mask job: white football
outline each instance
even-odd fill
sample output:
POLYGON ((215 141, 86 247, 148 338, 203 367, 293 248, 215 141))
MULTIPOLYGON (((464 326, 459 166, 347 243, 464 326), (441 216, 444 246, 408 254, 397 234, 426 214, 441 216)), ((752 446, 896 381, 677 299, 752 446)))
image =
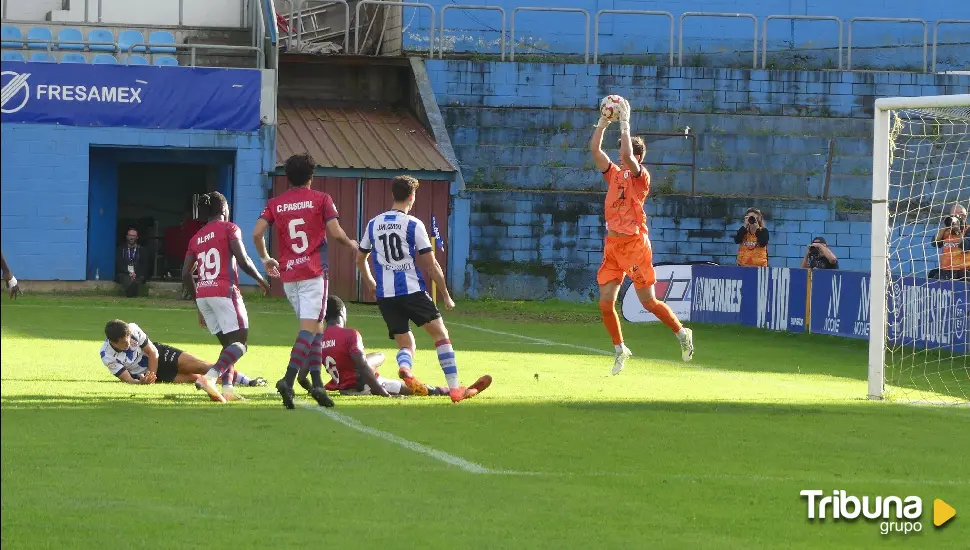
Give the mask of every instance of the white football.
POLYGON ((615 122, 619 120, 620 111, 619 108, 622 98, 620 95, 611 94, 603 98, 600 105, 601 116, 611 121, 615 122))

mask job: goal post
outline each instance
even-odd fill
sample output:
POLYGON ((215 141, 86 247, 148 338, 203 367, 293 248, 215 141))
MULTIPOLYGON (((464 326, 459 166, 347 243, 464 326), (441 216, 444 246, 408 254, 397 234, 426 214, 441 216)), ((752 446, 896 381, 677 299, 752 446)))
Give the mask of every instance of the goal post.
POLYGON ((967 380, 970 369, 968 343, 954 344, 968 330, 965 309, 970 301, 966 288, 970 283, 952 282, 949 293, 941 291, 940 283, 929 277, 934 268, 939 273, 939 253, 932 243, 944 217, 955 204, 970 206, 970 94, 942 96, 884 98, 875 101, 874 118, 870 309, 870 333, 868 363, 868 399, 891 398, 887 377, 891 375, 894 390, 903 381, 903 393, 917 401, 936 401, 935 396, 943 395, 943 402, 969 403, 970 384, 967 380), (912 334, 923 334, 932 329, 933 337, 909 338, 912 334))

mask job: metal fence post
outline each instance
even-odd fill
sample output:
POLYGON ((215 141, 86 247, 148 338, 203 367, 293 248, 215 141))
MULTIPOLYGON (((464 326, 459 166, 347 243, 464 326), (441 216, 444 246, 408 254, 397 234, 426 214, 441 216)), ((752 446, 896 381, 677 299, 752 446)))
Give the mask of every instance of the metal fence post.
POLYGON ((475 10, 490 10, 500 12, 501 16, 500 57, 501 61, 505 61, 505 42, 506 20, 506 14, 504 9, 498 6, 469 5, 457 4, 445 4, 441 10, 441 20, 438 35, 439 45, 438 43, 439 59, 443 59, 443 44, 445 27, 444 24, 446 11, 450 9, 475 10))
POLYGON ((773 19, 790 20, 813 20, 820 21, 827 20, 836 21, 838 24, 838 69, 842 71, 843 63, 843 58, 842 54, 843 46, 843 22, 840 18, 833 16, 792 15, 770 15, 765 17, 762 28, 762 43, 761 66, 762 70, 766 68, 767 45, 768 39, 768 22, 773 19))
POLYGON ((599 20, 601 15, 606 14, 631 14, 664 16, 668 18, 670 23, 669 42, 669 66, 673 66, 674 60, 674 17, 670 12, 662 11, 633 10, 611 9, 604 9, 596 12, 594 16, 594 29, 593 34, 594 38, 593 55, 593 63, 598 64, 599 26, 599 20))
POLYGON ((928 42, 928 28, 925 20, 916 18, 900 18, 878 17, 856 17, 849 21, 848 29, 847 62, 846 66, 847 70, 852 70, 853 24, 858 21, 885 22, 920 23, 923 28, 923 72, 927 72, 928 64, 927 56, 928 42))
POLYGON ((585 18, 585 38, 584 63, 589 64, 590 36, 590 15, 588 10, 576 8, 535 7, 517 7, 513 9, 511 19, 510 46, 510 61, 514 61, 515 47, 515 18, 516 12, 523 11, 534 11, 557 12, 580 13, 584 14, 585 18))
POLYGON ((360 0, 357 4, 355 12, 355 44, 354 53, 359 55, 359 39, 361 7, 366 4, 388 5, 414 8, 419 7, 428 9, 430 11, 429 40, 429 50, 428 55, 429 59, 433 59, 435 21, 435 9, 431 4, 425 3, 396 1, 374 0, 360 0))
POLYGON ((711 17, 734 18, 747 18, 753 20, 753 57, 752 68, 757 69, 758 43, 758 18, 752 14, 746 13, 699 12, 685 12, 680 16, 679 32, 678 65, 683 66, 683 34, 684 20, 688 17, 711 17))
POLYGON ((936 73, 937 61, 938 29, 940 24, 970 24, 970 20, 950 19, 941 19, 934 22, 933 39, 931 71, 932 72, 936 73))

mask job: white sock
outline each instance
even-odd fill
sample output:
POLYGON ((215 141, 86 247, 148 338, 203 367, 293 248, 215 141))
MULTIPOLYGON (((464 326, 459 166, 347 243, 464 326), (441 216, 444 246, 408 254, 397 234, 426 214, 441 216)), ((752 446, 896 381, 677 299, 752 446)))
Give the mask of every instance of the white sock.
POLYGON ((212 379, 216 379, 219 375, 219 371, 216 367, 212 367, 205 375, 205 377, 212 379))
POLYGON ((232 384, 228 384, 230 385, 223 385, 222 388, 222 392, 223 394, 228 393, 234 393, 234 388, 232 384))
POLYGON ((617 344, 614 346, 615 350, 616 353, 620 353, 623 352, 624 345, 622 342, 621 344, 617 344))
POLYGON ((679 340, 683 341, 686 337, 687 333, 684 327, 683 327, 676 333, 675 333, 679 340))

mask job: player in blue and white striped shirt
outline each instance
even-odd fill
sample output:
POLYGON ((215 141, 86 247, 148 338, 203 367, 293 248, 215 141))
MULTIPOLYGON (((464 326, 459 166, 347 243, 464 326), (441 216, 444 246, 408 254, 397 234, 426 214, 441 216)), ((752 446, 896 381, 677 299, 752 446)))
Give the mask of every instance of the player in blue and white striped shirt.
POLYGON ((440 313, 427 291, 423 272, 427 272, 441 291, 446 309, 453 309, 455 305, 447 289, 443 273, 436 259, 424 223, 409 214, 414 204, 419 182, 410 176, 397 176, 392 182, 391 190, 395 202, 391 209, 369 221, 359 242, 357 265, 363 280, 371 292, 375 292, 379 308, 388 328, 390 338, 397 342, 399 349, 397 356, 400 377, 416 395, 427 395, 427 387, 412 375, 413 358, 416 345, 409 321, 425 329, 435 342, 440 366, 447 380, 452 401, 457 402, 476 395, 491 385, 491 377, 486 375, 467 388, 460 385, 454 351, 440 313))

